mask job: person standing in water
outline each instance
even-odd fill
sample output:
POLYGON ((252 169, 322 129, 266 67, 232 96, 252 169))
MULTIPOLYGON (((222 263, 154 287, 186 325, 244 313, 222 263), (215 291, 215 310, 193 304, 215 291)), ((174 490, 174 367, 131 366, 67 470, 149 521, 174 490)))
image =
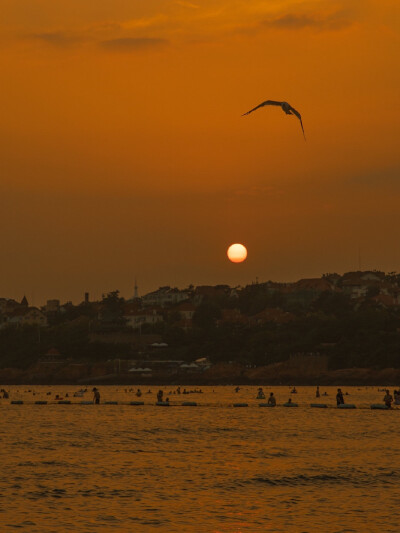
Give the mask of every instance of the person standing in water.
POLYGON ((390 409, 391 407, 392 401, 393 403, 393 398, 389 391, 390 390, 386 390, 386 394, 382 401, 384 401, 386 406, 390 409))
POLYGON ((400 390, 394 390, 394 404, 396 405, 400 405, 400 390))
POLYGON ((268 400, 268 404, 270 404, 272 406, 276 406, 276 399, 273 393, 274 392, 271 392, 269 397, 268 400))
POLYGON ((100 402, 100 394, 99 390, 95 387, 93 389, 93 403, 95 404, 99 404, 100 402))
POLYGON ((316 391, 316 398, 319 398, 320 396, 319 386, 317 386, 316 391))
POLYGON ((344 402, 343 394, 340 388, 338 389, 337 390, 337 396, 336 394, 337 406, 338 406, 345 403, 344 402))

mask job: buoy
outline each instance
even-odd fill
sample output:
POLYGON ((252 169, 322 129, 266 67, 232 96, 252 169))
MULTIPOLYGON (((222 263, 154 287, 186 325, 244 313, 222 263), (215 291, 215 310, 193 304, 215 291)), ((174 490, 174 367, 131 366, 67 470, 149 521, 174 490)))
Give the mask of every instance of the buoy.
POLYGON ((387 410, 390 408, 385 404, 373 404, 369 407, 372 409, 380 409, 387 410))
POLYGON ((248 404, 246 403, 235 403, 234 402, 233 407, 248 407, 248 404))
POLYGON ((45 401, 35 401, 34 403, 37 405, 45 405, 49 402, 45 401))
POLYGON ((268 403, 264 402, 266 403, 261 403, 260 402, 259 407, 275 407, 275 405, 274 404, 268 403))
POLYGON ((327 404, 326 404, 313 403, 309 405, 313 408, 327 408, 327 404))
POLYGON ((353 404, 339 404, 337 407, 340 409, 356 409, 356 406, 353 404))
POLYGON ((140 405, 144 405, 144 402, 138 401, 131 401, 129 405, 133 405, 137 406, 140 405))
POLYGON ((285 407, 298 407, 298 404, 296 403, 291 402, 287 402, 282 405, 285 407))
POLYGON ((197 406, 197 403, 195 402, 182 402, 182 404, 180 405, 185 406, 197 406))
POLYGON ((17 405, 20 405, 24 403, 22 400, 13 400, 12 399, 11 404, 17 405))

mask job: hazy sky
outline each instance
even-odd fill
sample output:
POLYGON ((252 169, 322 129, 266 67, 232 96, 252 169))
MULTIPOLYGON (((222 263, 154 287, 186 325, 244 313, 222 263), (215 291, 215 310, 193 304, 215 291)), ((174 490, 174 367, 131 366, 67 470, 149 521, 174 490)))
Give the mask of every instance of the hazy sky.
POLYGON ((86 290, 95 298, 118 287, 124 297, 132 297, 135 276, 141 295, 162 285, 247 284, 257 279, 284 281, 358 269, 360 252, 362 269, 400 270, 400 43, 399 0, 174 0, 0 0, 0 92, 1 96, 0 145, 0 296, 21 299, 24 293, 36 306, 51 298, 80 302, 86 290), (302 113, 307 142, 303 138, 298 120, 270 106, 243 118, 242 114, 265 99, 286 100, 302 113), (231 264, 225 256, 228 245, 240 241, 248 247, 248 260, 242 264, 231 264))

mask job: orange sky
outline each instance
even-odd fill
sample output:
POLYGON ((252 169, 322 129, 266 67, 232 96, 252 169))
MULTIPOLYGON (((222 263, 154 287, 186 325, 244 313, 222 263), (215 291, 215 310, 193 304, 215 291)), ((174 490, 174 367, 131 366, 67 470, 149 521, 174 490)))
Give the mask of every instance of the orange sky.
POLYGON ((400 133, 399 0, 267 0, 174 0, 36 0, 1 0, 0 39, 1 84, 0 159, 0 297, 22 298, 24 293, 36 306, 51 298, 81 302, 85 290, 98 299, 102 293, 118 288, 124 297, 131 297, 136 275, 141 295, 162 285, 247 284, 256 279, 287 281, 358 268, 360 252, 362 269, 400 270, 400 133), (241 114, 266 99, 286 100, 302 113, 307 140, 305 144, 297 118, 287 116, 278 108, 266 107, 244 118, 241 114), (246 244, 249 254, 246 263, 234 265, 226 259, 226 248, 234 241, 246 244))

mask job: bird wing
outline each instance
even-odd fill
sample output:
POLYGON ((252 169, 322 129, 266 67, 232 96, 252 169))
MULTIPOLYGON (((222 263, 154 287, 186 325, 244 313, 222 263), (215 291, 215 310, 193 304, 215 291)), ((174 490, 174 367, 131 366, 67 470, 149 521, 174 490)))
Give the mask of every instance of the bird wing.
POLYGON ((282 104, 282 102, 268 100, 264 102, 263 102, 254 108, 243 114, 242 116, 248 115, 249 114, 263 106, 270 105, 281 106, 282 104))
POLYGON ((304 138, 306 140, 305 134, 304 130, 300 113, 291 106, 290 107, 290 111, 294 112, 293 113, 300 121, 301 126, 304 138))

